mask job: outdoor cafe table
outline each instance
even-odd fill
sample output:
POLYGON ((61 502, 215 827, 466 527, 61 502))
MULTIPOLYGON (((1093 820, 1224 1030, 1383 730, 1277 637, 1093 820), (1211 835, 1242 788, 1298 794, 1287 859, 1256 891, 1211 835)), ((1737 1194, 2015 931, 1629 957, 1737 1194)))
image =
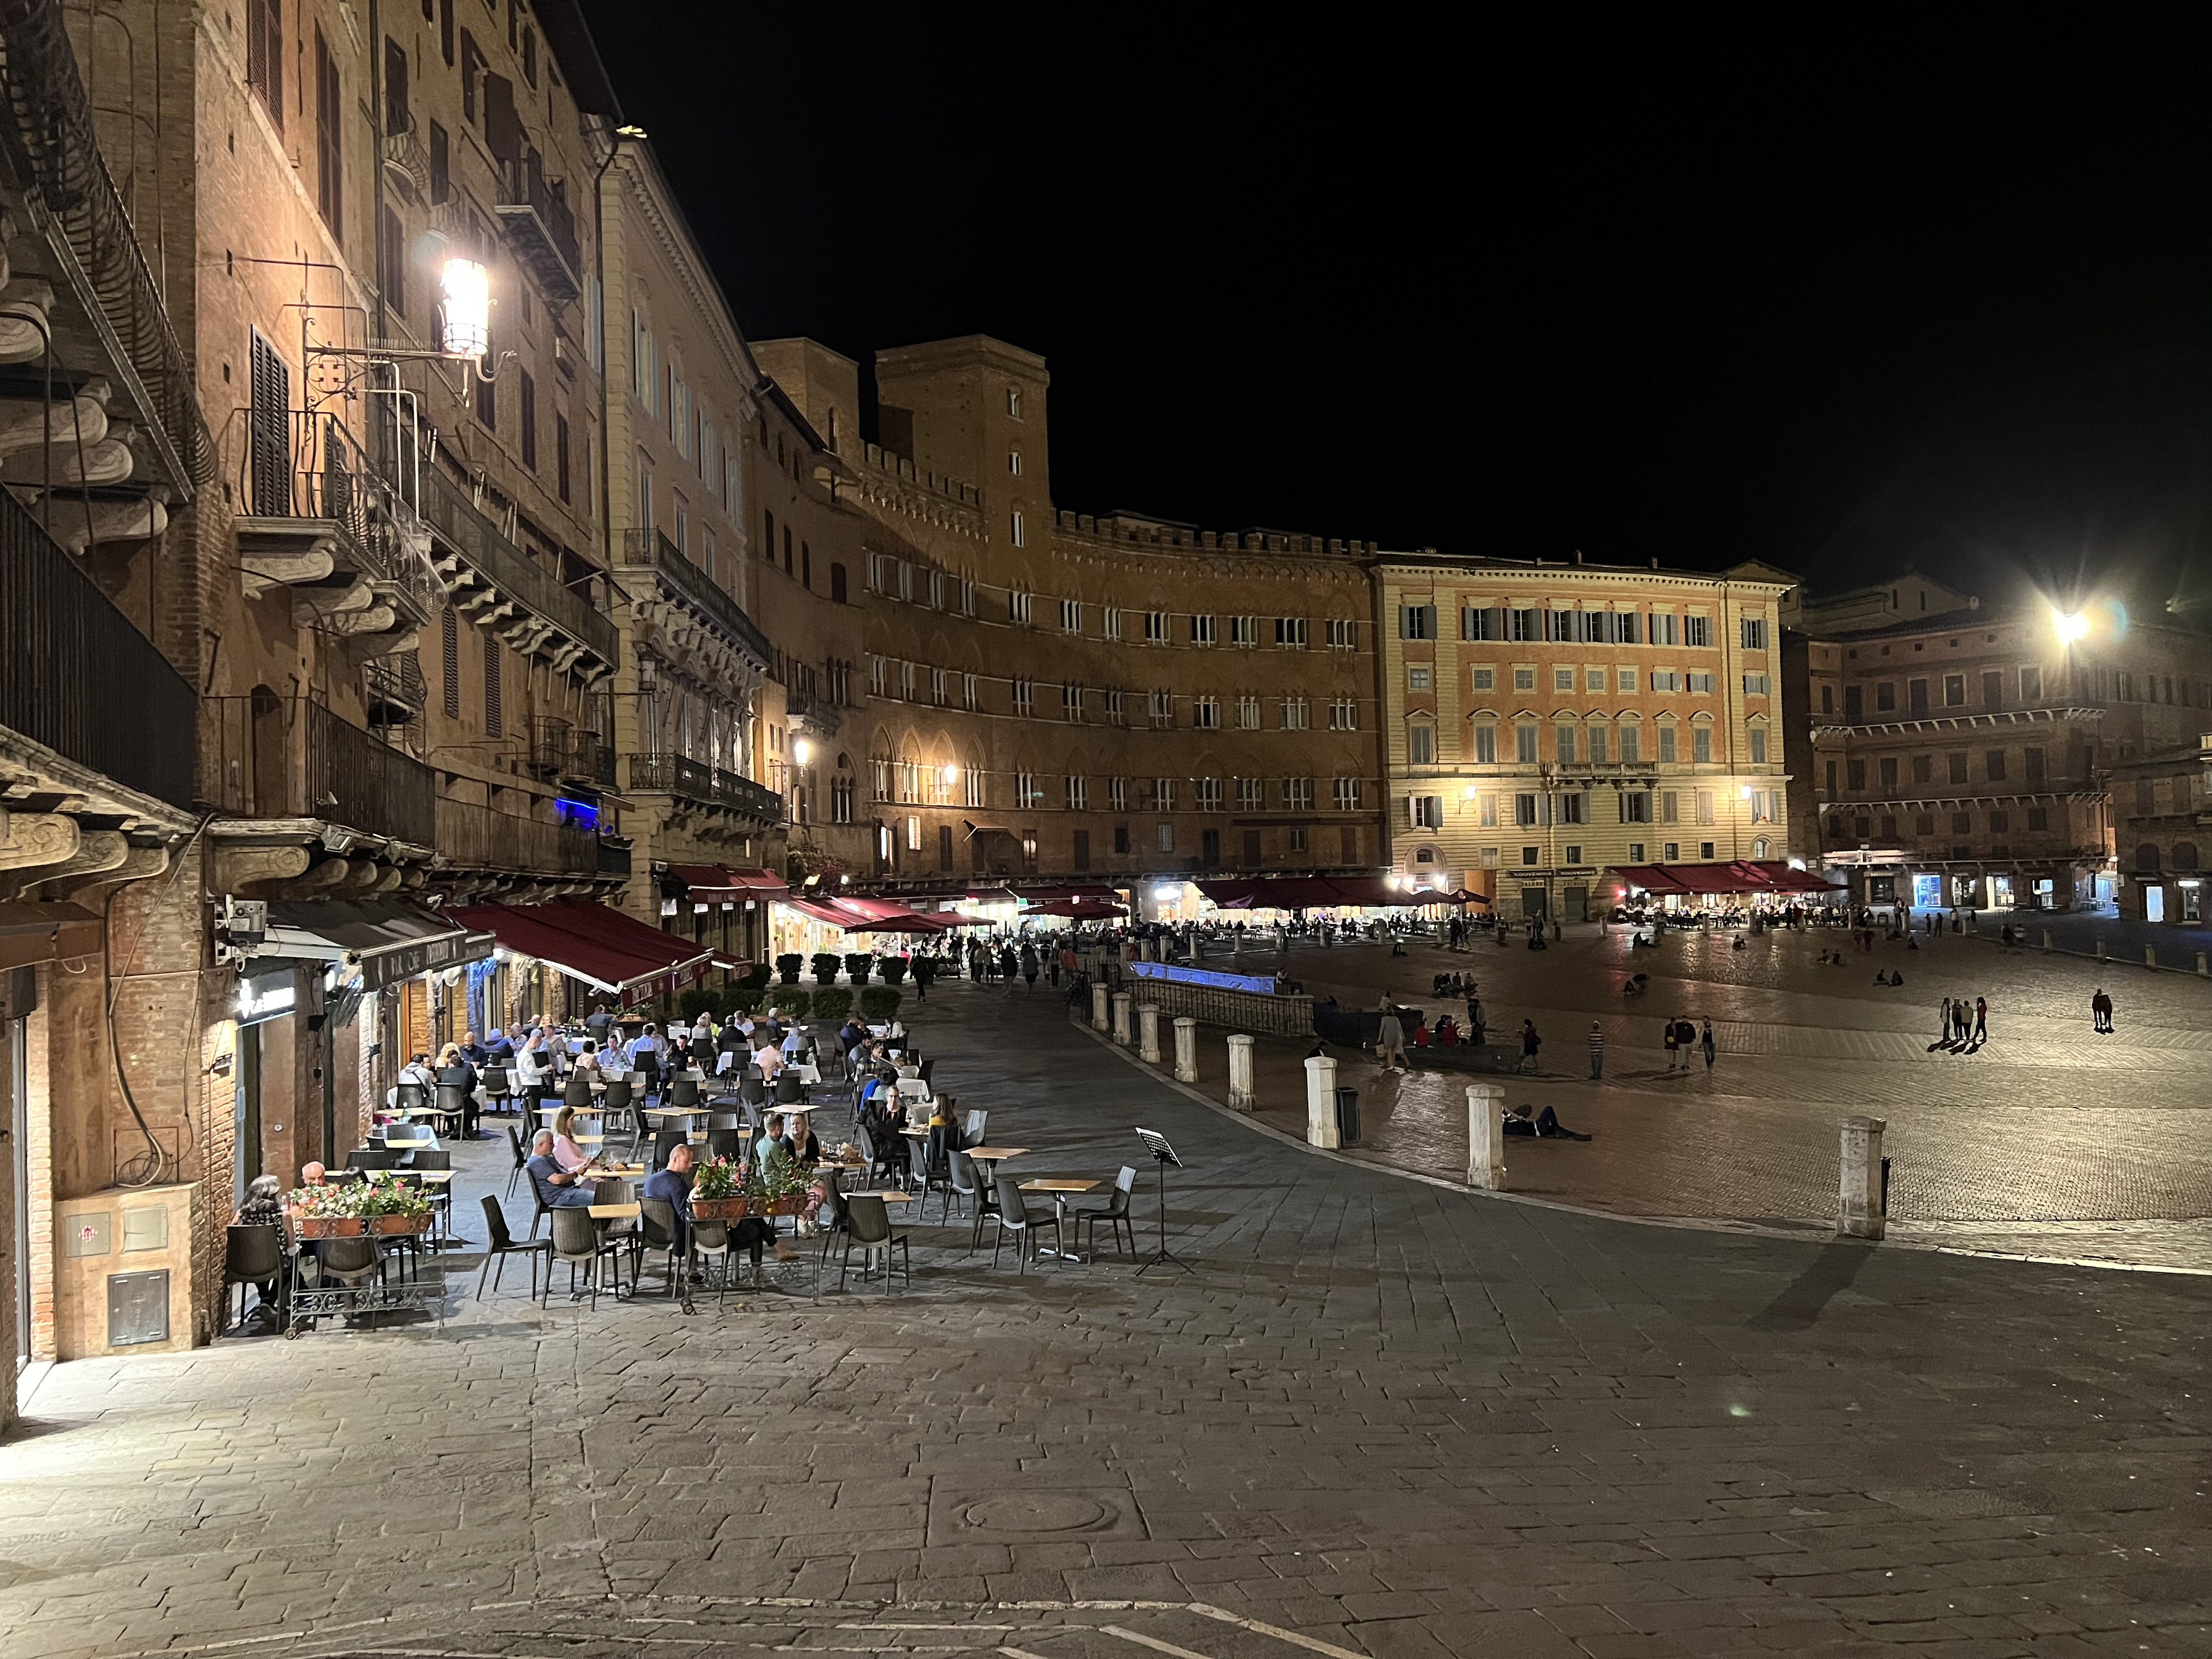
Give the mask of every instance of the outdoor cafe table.
MULTIPOLYGON (((1063 1236, 1066 1220, 1066 1203, 1070 1195, 1095 1190, 1103 1183, 1098 1179, 1034 1179, 1021 1183, 1021 1191, 1049 1194, 1054 1203, 1063 1236)), ((1040 1247, 1037 1254, 1079 1262, 1082 1259, 1073 1252, 1064 1249, 1047 1249, 1040 1247)))

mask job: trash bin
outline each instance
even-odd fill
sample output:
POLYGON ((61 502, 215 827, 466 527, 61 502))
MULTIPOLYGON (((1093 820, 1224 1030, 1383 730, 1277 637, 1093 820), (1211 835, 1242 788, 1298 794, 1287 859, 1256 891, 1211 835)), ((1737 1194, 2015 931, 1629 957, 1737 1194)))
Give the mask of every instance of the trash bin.
POLYGON ((1359 1139, 1358 1095, 1355 1087, 1338 1086, 1334 1091, 1336 1121, 1340 1143, 1349 1145, 1359 1139))

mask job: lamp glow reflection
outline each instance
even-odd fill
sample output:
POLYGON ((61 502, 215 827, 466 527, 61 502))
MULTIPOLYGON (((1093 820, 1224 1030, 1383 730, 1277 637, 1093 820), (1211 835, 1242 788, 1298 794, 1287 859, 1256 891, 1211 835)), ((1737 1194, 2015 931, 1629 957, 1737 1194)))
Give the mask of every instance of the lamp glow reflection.
POLYGON ((2061 644, 2070 643, 2084 637, 2089 629, 2088 618, 2083 613, 2062 611, 2054 607, 2052 611, 2053 629, 2061 644))
POLYGON ((481 358, 488 350, 489 295, 488 273, 484 265, 473 260, 456 258, 447 261, 441 276, 443 320, 442 346, 445 351, 454 356, 481 358))
POLYGON ((811 744, 803 738, 793 743, 792 751, 796 763, 805 767, 811 760, 812 752, 811 744))

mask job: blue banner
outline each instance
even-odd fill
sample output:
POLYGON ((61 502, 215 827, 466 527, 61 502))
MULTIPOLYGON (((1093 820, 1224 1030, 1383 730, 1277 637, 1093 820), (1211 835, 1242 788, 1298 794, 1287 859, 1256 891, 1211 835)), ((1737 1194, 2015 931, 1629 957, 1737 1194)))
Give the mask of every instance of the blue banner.
POLYGON ((1215 972, 1156 962, 1133 961, 1124 964, 1134 976, 1263 994, 1273 994, 1276 987, 1272 975, 1246 975, 1215 972))

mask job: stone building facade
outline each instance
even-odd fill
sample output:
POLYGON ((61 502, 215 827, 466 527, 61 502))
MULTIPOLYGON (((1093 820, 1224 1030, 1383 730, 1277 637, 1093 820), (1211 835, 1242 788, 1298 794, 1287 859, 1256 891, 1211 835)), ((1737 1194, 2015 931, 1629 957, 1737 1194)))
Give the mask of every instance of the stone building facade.
POLYGON ((2113 896, 2123 916, 2180 927, 2201 927, 2212 915, 2203 890, 2204 862, 2202 850, 2212 838, 2212 732, 2188 743, 2153 749, 2113 763, 2108 770, 2116 847, 2113 896))
POLYGON ((1787 781, 1778 678, 1778 604, 1795 580, 1764 569, 1722 574, 1581 563, 1450 558, 1429 552, 1382 556, 1375 570, 1392 868, 1424 885, 1462 886, 1492 898, 1505 920, 1581 921, 1610 903, 1619 884, 1606 873, 1625 866, 1782 860, 1790 852, 1781 811, 1787 781))

